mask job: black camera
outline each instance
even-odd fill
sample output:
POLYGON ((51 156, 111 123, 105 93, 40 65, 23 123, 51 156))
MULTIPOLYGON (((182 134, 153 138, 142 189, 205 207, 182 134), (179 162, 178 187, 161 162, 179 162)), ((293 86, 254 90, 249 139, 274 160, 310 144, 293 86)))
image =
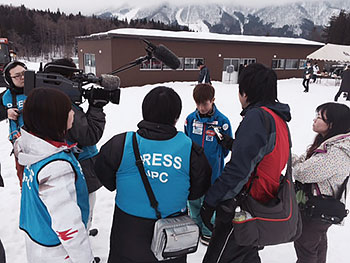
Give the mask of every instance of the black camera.
POLYGON ((116 76, 106 74, 102 74, 100 78, 91 73, 86 74, 80 69, 58 65, 52 65, 50 72, 37 71, 37 72, 28 70, 25 72, 24 93, 26 96, 33 88, 40 87, 56 88, 65 93, 71 100, 74 104, 80 104, 83 102, 83 98, 89 100, 104 100, 115 104, 119 104, 120 98, 120 79, 116 76), (70 73, 65 75, 70 77, 67 77, 60 74, 63 70, 70 73), (90 85, 87 89, 85 86, 89 84, 98 84, 101 87, 97 87, 94 85, 90 85))

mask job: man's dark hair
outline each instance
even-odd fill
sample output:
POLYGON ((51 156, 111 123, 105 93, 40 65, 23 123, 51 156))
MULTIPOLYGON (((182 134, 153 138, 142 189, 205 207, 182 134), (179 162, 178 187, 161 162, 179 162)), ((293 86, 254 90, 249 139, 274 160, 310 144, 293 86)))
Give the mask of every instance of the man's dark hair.
POLYGON ((20 66, 24 68, 26 70, 27 68, 25 64, 19 61, 17 61, 15 60, 8 63, 4 68, 3 72, 3 76, 5 81, 10 87, 14 87, 14 85, 12 79, 10 75, 10 70, 18 66, 20 66))
POLYGON ((203 61, 202 60, 198 60, 197 65, 197 67, 201 67, 199 66, 204 65, 203 61))
POLYGON ((193 97, 197 105, 198 104, 203 103, 209 100, 211 101, 214 98, 215 94, 215 90, 213 86, 209 84, 197 84, 194 89, 193 92, 193 97))
POLYGON ((75 71, 76 67, 76 65, 71 58, 63 58, 61 59, 54 60, 51 62, 47 63, 44 67, 44 73, 56 73, 61 75, 67 78, 71 78, 73 75, 75 71))
POLYGON ((308 148, 306 157, 309 158, 313 155, 314 151, 325 141, 330 138, 340 134, 344 134, 350 132, 350 109, 347 105, 333 102, 329 102, 318 106, 316 109, 316 113, 320 113, 321 116, 324 122, 328 124, 329 128, 324 137, 320 134, 316 135, 315 139, 312 145, 308 148))
POLYGON ((245 93, 247 97, 247 102, 251 104, 258 103, 256 102, 274 103, 278 101, 277 96, 277 77, 276 73, 272 70, 259 63, 253 63, 244 68, 243 69, 239 77, 238 84, 239 82, 239 92, 242 96, 245 93))
POLYGON ((144 120, 156 123, 164 124, 175 125, 176 121, 179 117, 181 112, 182 107, 182 103, 180 98, 178 94, 172 89, 168 87, 163 86, 159 86, 151 90, 145 97, 142 104, 142 112, 144 120))
POLYGON ((67 129, 67 124, 68 114, 71 109, 71 102, 68 96, 59 90, 50 88, 35 88, 29 93, 23 108, 23 118, 25 127, 28 131, 33 133, 41 138, 57 141, 64 141, 67 129))

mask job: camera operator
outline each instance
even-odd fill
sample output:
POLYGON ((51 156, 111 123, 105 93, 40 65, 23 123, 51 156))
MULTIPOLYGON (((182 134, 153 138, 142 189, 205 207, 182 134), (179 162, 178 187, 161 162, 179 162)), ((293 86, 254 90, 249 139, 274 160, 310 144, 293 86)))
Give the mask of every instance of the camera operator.
MULTIPOLYGON (((90 228, 96 196, 96 192, 102 185, 97 177, 93 168, 96 156, 98 152, 96 144, 100 139, 102 137, 106 121, 105 120, 105 114, 103 111, 103 107, 109 102, 107 101, 89 99, 89 107, 86 113, 84 112, 82 108, 72 102, 72 108, 75 114, 73 126, 68 132, 67 139, 70 143, 77 143, 82 152, 77 155, 77 158, 82 168, 86 181, 89 193, 90 215, 87 229, 90 228)), ((44 73, 55 73, 60 74, 66 78, 71 79, 73 75, 72 71, 68 68, 76 68, 76 66, 72 59, 66 58, 62 58, 46 64, 44 68, 44 73), (65 66, 66 68, 55 67, 55 65, 60 66, 65 66)), ((94 236, 98 233, 97 229, 91 229, 89 234, 94 236)))
MULTIPOLYGON (((24 94, 24 73, 27 68, 25 64, 19 61, 12 61, 7 64, 4 69, 3 73, 5 81, 8 85, 7 90, 1 95, 0 116, 0 121, 7 119, 9 120, 9 140, 13 145, 15 141, 20 135, 20 129, 23 125, 22 110, 24 102, 26 98, 24 94)), ((15 157, 17 175, 20 185, 22 185, 23 169, 18 163, 17 159, 15 157)))

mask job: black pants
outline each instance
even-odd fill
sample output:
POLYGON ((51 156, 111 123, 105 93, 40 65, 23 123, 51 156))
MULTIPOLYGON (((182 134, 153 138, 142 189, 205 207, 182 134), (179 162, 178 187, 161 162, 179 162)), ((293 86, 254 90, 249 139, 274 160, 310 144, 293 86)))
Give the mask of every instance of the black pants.
MULTIPOLYGON (((344 91, 341 90, 341 87, 335 96, 334 101, 337 101, 339 97, 344 91)), ((347 95, 346 100, 348 100, 349 102, 350 98, 350 92, 347 92, 347 95)))
MULTIPOLYGON (((128 258, 121 256, 113 259, 115 260, 113 262, 128 263, 136 263, 140 261, 135 261, 131 260, 128 258)), ((186 263, 186 257, 182 257, 182 258, 175 259, 163 261, 160 262, 173 263, 186 263)), ((153 263, 156 261, 152 261, 146 262, 142 261, 142 263, 153 263)), ((109 258, 109 261, 107 262, 112 262, 109 258)))
POLYGON ((307 92, 309 91, 309 85, 310 79, 308 79, 304 78, 302 85, 304 86, 304 91, 307 92))
MULTIPOLYGON (((155 257, 151 249, 151 241, 152 241, 154 225, 156 220, 143 218, 130 215, 124 212, 115 205, 115 208, 110 238, 110 248, 108 260, 108 263, 154 263, 159 262, 155 257)), ((185 257, 164 261, 167 263, 186 263, 188 257, 184 256, 185 257)))
POLYGON ((5 253, 4 248, 0 239, 0 263, 5 263, 6 261, 5 253))
POLYGON ((250 246, 240 246, 236 244, 234 238, 233 233, 234 229, 231 223, 223 223, 216 221, 216 224, 208 247, 207 251, 203 260, 203 263, 259 263, 261 262, 260 258, 258 254, 258 248, 250 246))
POLYGON ((299 239, 294 242, 294 246, 296 251, 297 257, 298 258, 297 263, 326 263, 327 247, 327 231, 331 224, 326 223, 319 221, 312 221, 308 218, 302 217, 302 225, 303 223, 302 233, 299 239))

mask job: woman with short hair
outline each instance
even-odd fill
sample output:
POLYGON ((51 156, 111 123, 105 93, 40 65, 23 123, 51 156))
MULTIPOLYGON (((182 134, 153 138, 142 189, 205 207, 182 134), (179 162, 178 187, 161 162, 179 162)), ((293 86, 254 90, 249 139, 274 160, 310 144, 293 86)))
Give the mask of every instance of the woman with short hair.
POLYGON ((65 94, 56 89, 42 88, 35 88, 29 94, 23 108, 24 129, 21 130, 21 137, 15 142, 15 153, 20 164, 24 166, 20 216, 20 228, 26 232, 25 236, 27 259, 28 263, 63 263, 90 263, 94 261, 86 228, 89 212, 88 192, 85 180, 78 162, 73 153, 74 147, 67 145, 65 141, 67 130, 71 128, 74 118, 70 100, 65 94))

